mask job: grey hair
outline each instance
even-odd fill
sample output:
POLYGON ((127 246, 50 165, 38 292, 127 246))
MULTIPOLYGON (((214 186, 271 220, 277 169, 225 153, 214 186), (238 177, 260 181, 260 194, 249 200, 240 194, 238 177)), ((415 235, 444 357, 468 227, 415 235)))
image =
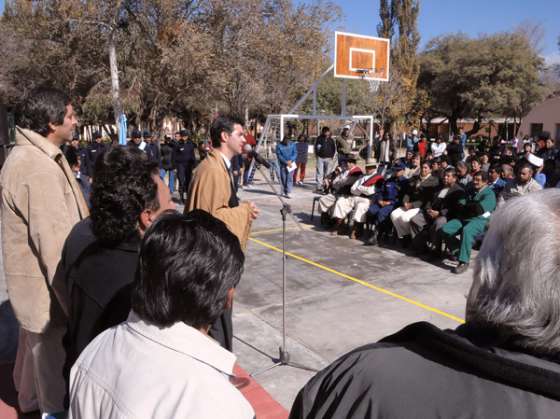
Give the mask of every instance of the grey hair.
POLYGON ((467 322, 476 326, 487 327, 494 329, 516 346, 538 353, 550 354, 560 352, 560 189, 547 189, 512 199, 494 213, 475 264, 473 282, 467 299, 466 314, 467 322))

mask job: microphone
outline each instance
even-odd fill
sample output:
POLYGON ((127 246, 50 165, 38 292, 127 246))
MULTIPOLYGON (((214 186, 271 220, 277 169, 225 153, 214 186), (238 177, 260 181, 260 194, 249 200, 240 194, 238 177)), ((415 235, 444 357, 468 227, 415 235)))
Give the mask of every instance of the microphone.
POLYGON ((262 156, 255 151, 252 150, 248 155, 255 159, 256 162, 262 165, 268 169, 270 169, 271 166, 269 162, 262 156))

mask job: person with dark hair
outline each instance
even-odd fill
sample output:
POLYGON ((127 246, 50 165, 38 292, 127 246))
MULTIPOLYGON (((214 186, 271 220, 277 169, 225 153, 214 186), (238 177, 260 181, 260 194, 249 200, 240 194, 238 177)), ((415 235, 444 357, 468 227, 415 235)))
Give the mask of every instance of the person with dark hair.
POLYGON ((451 143, 447 147, 447 153, 451 166, 456 167, 457 163, 462 160, 463 156, 463 147, 461 144, 461 140, 459 135, 454 135, 451 143))
POLYGON ((160 166, 160 176, 163 181, 167 175, 168 185, 171 194, 173 194, 175 189, 175 171, 174 152, 174 148, 176 145, 173 140, 167 136, 165 136, 160 148, 161 153, 160 166))
POLYGON ((174 149, 173 160, 175 163, 177 170, 177 177, 179 185, 179 197, 181 202, 185 203, 185 195, 187 194, 191 180, 193 170, 196 164, 196 159, 195 155, 196 145, 191 139, 186 130, 180 130, 180 139, 174 149))
POLYGON ((296 161, 297 153, 295 144, 291 141, 290 137, 286 135, 282 140, 283 141, 276 146, 276 153, 279 165, 281 187, 284 197, 291 198, 291 195, 293 183, 293 174, 291 170, 296 161))
POLYGON ((494 192, 498 199, 501 195, 501 194, 507 183, 502 176, 503 171, 500 164, 495 164, 490 167, 488 174, 489 179, 488 183, 490 187, 494 192))
MULTIPOLYGON (((200 209, 206 211, 215 217, 223 221, 227 226, 238 238, 242 249, 246 248, 252 222, 259 215, 259 210, 253 202, 240 202, 236 194, 231 165, 231 161, 234 156, 242 153, 245 142, 242 122, 234 118, 219 115, 210 126, 210 133, 213 149, 197 168, 190 186, 185 207, 185 212, 200 209)), ((221 343, 223 347, 231 351, 233 335, 232 326, 232 311, 229 307, 221 317, 215 321, 210 330, 210 335, 221 343)))
POLYGON ((74 146, 69 146, 64 154, 72 171, 74 174, 75 178, 78 183, 86 201, 89 208, 90 206, 90 200, 89 200, 91 189, 90 182, 86 177, 82 175, 81 168, 82 162, 81 157, 78 152, 74 146))
POLYGON ((324 187, 324 179, 334 171, 336 165, 334 158, 337 151, 335 142, 331 135, 330 127, 326 126, 322 128, 321 133, 316 139, 314 148, 317 161, 316 166, 316 183, 317 191, 322 192, 324 187))
POLYGON ((297 168, 294 172, 293 176, 294 176, 293 180, 296 185, 302 186, 305 179, 305 171, 308 159, 308 148, 307 137, 303 134, 298 135, 298 140, 296 144, 296 153, 297 151, 296 162, 297 168))
POLYGON ((94 174, 91 197, 91 216, 76 225, 66 240, 56 275, 57 280, 65 283, 68 294, 68 329, 64 341, 66 352, 65 375, 67 379, 70 368, 81 352, 100 332, 125 320, 130 309, 131 288, 137 266, 139 245, 142 236, 147 229, 163 211, 175 208, 169 191, 160 178, 156 164, 148 161, 146 154, 134 147, 115 146, 98 158, 94 174))
POLYGON ((73 173, 60 148, 67 141, 71 140, 78 121, 69 97, 55 89, 40 89, 33 92, 27 99, 16 128, 16 143, 5 162, 0 175, 2 242, 5 279, 10 300, 20 327, 18 350, 14 373, 15 386, 18 393, 18 402, 21 412, 30 412, 38 409, 44 414, 55 414, 62 411, 65 389, 62 373, 64 355, 60 349, 65 328, 65 315, 63 309, 66 303, 64 286, 55 280, 55 270, 60 259, 64 241, 74 225, 89 215, 88 207, 73 173))
POLYGON ((90 144, 88 148, 88 164, 90 171, 90 177, 98 157, 104 153, 106 149, 106 147, 103 141, 102 137, 100 133, 96 131, 92 134, 93 139, 93 143, 90 144))
POLYGON ((92 170, 89 165, 90 163, 89 157, 89 153, 87 148, 80 145, 80 139, 79 134, 75 133, 71 141, 70 146, 68 149, 73 148, 79 157, 80 167, 79 171, 81 179, 87 181, 89 184, 92 170))
POLYGON ((459 249, 458 258, 458 265, 453 268, 453 273, 459 274, 465 272, 468 268, 470 261, 471 250, 477 236, 484 232, 492 212, 496 209, 496 197, 493 191, 488 185, 488 176, 486 172, 480 171, 473 175, 473 191, 469 194, 465 205, 456 218, 449 221, 442 227, 440 231, 449 248, 453 252, 459 249), (461 234, 460 242, 456 238, 457 234, 461 234))
POLYGON ((143 131, 143 138, 146 144, 145 151, 147 155, 149 161, 156 163, 159 166, 161 158, 159 146, 150 131, 143 131))
POLYGON ((90 418, 118 419, 125 418, 185 418, 208 419, 223 418, 250 419, 256 416, 250 404, 228 379, 233 379, 236 357, 208 337, 209 326, 233 303, 234 291, 243 271, 244 256, 237 238, 230 232, 225 224, 203 211, 196 210, 186 215, 164 214, 146 233, 141 245, 138 274, 132 297, 132 311, 125 322, 104 332, 84 350, 71 371, 70 404, 70 417, 75 419, 90 418))

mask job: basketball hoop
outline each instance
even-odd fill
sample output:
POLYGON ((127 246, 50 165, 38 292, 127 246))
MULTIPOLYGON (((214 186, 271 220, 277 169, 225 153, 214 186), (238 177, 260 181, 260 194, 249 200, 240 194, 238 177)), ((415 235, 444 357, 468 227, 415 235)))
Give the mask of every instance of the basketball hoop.
POLYGON ((374 68, 368 69, 370 68, 360 68, 355 70, 355 72, 359 74, 360 78, 367 81, 369 85, 369 91, 372 93, 376 93, 378 90, 380 86, 380 80, 374 79, 367 77, 367 76, 371 74, 372 76, 376 72, 374 68))

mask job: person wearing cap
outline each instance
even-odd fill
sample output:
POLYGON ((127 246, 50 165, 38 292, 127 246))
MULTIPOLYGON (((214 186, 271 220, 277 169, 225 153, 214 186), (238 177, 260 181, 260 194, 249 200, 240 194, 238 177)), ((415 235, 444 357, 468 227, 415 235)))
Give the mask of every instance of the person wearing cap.
POLYGON ((377 191, 373 197, 366 216, 372 224, 372 230, 366 242, 369 245, 376 245, 378 242, 379 234, 386 232, 388 228, 388 222, 390 215, 397 204, 400 196, 407 188, 408 180, 404 176, 404 171, 406 167, 403 162, 398 162, 392 165, 390 176, 386 179, 377 185, 377 191))
POLYGON ((465 205, 459 212, 458 217, 447 222, 440 230, 441 237, 446 243, 452 254, 458 252, 458 265, 452 269, 452 273, 459 274, 465 272, 469 266, 472 247, 477 237, 484 233, 492 213, 496 208, 496 196, 492 190, 488 185, 488 176, 486 172, 480 171, 473 176, 473 186, 472 191, 467 191, 467 199, 465 205), (459 234, 461 234, 460 241, 455 237, 459 234))
POLYGON ((142 151, 144 151, 145 146, 141 148, 142 142, 142 133, 138 130, 133 130, 131 134, 131 139, 127 144, 128 147, 133 147, 138 148, 142 151))
POLYGON ((100 133, 96 131, 92 134, 93 142, 89 145, 88 150, 88 165, 91 169, 91 175, 93 175, 93 170, 95 166, 95 163, 98 157, 105 152, 106 148, 104 142, 103 144, 102 138, 100 133))
MULTIPOLYGON (((338 198, 342 196, 347 196, 351 195, 350 189, 354 183, 363 173, 360 167, 356 163, 356 155, 351 155, 347 160, 344 166, 338 166, 335 170, 325 181, 326 190, 328 193, 319 199, 319 207, 321 214, 322 223, 325 224, 327 219, 332 215, 332 210, 338 198)), ((337 234, 337 228, 334 228, 333 234, 337 234)))
POLYGON ((180 130, 180 139, 177 145, 174 149, 173 159, 177 169, 177 177, 179 185, 179 198, 183 204, 186 200, 185 195, 187 194, 191 179, 193 170, 196 164, 196 159, 195 155, 196 145, 191 139, 186 130, 180 130))
POLYGON ((500 205, 512 198, 520 196, 543 189, 541 185, 533 178, 534 172, 533 166, 529 163, 523 163, 520 167, 516 167, 516 176, 514 181, 507 184, 504 188, 499 201, 500 205))
MULTIPOLYGON (((356 239, 357 235, 366 219, 366 214, 371 203, 369 198, 374 195, 376 191, 375 185, 383 176, 376 174, 377 168, 377 164, 368 158, 365 165, 366 174, 362 176, 354 182, 350 189, 351 195, 340 196, 337 200, 333 208, 333 212, 332 217, 338 227, 352 212, 352 227, 349 238, 356 239)), ((355 158, 352 154, 351 158, 355 158)))
POLYGON ((546 184, 547 178, 546 174, 543 172, 545 160, 536 156, 530 153, 526 160, 533 166, 533 177, 536 182, 544 188, 546 184))

